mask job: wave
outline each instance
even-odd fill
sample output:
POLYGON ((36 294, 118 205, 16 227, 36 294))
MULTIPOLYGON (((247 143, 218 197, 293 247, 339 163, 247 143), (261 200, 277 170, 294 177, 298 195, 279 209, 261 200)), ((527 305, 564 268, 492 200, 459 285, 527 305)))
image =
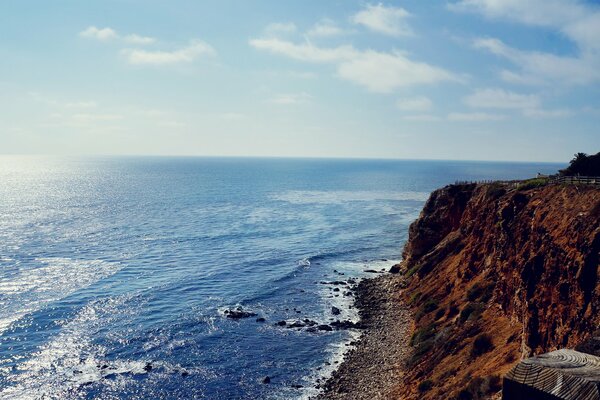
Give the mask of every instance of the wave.
POLYGON ((97 260, 76 260, 68 258, 38 258, 34 260, 37 266, 36 268, 23 268, 14 273, 5 276, 0 279, 0 298, 1 302, 0 313, 0 334, 7 330, 12 324, 26 315, 39 310, 50 303, 60 300, 75 292, 91 285, 105 278, 114 274, 122 268, 121 264, 97 260))
POLYGON ((281 193, 270 196, 272 199, 287 202, 293 204, 339 204, 347 202, 352 202, 395 201, 426 201, 429 196, 430 192, 404 191, 400 192, 392 191, 288 191, 281 193))

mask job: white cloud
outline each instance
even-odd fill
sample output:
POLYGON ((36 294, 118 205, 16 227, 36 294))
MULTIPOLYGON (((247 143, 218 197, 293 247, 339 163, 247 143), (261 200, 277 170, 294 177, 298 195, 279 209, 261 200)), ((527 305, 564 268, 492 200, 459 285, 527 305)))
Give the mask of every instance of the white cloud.
POLYGON ((403 111, 413 111, 411 112, 427 111, 432 108, 433 104, 429 98, 422 96, 420 97, 411 98, 405 99, 401 99, 396 102, 397 108, 403 111))
POLYGON ((500 120, 505 119, 505 116, 497 114, 485 113, 477 112, 475 113, 452 113, 448 114, 448 120, 452 121, 471 122, 492 121, 496 121, 500 120))
POLYGON ((193 40, 188 46, 172 51, 153 51, 137 49, 127 49, 122 51, 130 64, 139 65, 165 65, 183 63, 188 63, 192 62, 201 56, 215 54, 214 50, 211 46, 204 42, 199 40, 193 40))
POLYGON ((307 93, 303 92, 302 93, 290 94, 282 94, 275 96, 269 100, 269 102, 280 105, 291 105, 304 104, 310 102, 313 97, 307 93))
POLYGON ((362 86, 373 92, 387 93, 399 88, 420 84, 430 84, 445 81, 463 81, 458 76, 441 68, 421 62, 413 61, 399 52, 389 53, 378 52, 372 50, 360 51, 349 45, 327 48, 319 47, 310 43, 296 44, 292 42, 273 38, 264 38, 262 39, 251 39, 249 42, 254 48, 289 57, 301 61, 317 63, 334 63, 337 68, 337 75, 341 78, 362 86))
POLYGON ((600 80, 600 64, 595 59, 586 57, 580 58, 559 56, 552 54, 533 51, 523 51, 512 48, 508 46, 498 39, 488 38, 481 38, 474 41, 475 48, 487 50, 493 54, 506 58, 521 68, 522 72, 518 73, 512 72, 508 74, 505 72, 501 75, 513 82, 517 81, 534 83, 531 79, 544 82, 550 82, 554 83, 561 82, 573 84, 584 84, 595 81, 600 80))
POLYGON ((360 11, 351 18, 352 22, 362 25, 373 31, 387 35, 396 37, 403 36, 409 36, 414 34, 406 22, 406 19, 411 15, 405 9, 398 7, 386 7, 380 3, 376 5, 368 4, 366 8, 360 11))
POLYGON ((103 41, 114 40, 118 39, 130 44, 139 45, 147 45, 156 43, 158 41, 156 39, 151 37, 143 36, 136 34, 131 34, 124 36, 119 35, 114 29, 108 27, 100 29, 94 26, 90 26, 84 30, 79 33, 81 37, 103 41))
POLYGON ((98 28, 94 26, 90 26, 78 34, 82 37, 104 41, 118 38, 116 31, 108 27, 104 28, 98 28))
POLYGON ((388 93, 400 88, 423 84, 431 84, 444 81, 462 81, 459 77, 441 68, 421 62, 412 61, 400 53, 383 53, 369 50, 350 60, 340 63, 338 67, 338 75, 342 78, 358 84, 373 92, 388 93))
POLYGON ((475 108, 517 109, 529 109, 538 108, 540 103, 539 98, 535 95, 527 95, 506 91, 502 89, 480 89, 465 98, 465 103, 469 106, 475 108))
POLYGON ((355 58, 358 53, 352 46, 341 46, 333 48, 320 48, 315 46, 310 43, 296 44, 292 42, 275 38, 262 38, 258 39, 250 39, 249 44, 256 49, 268 51, 272 53, 283 55, 301 61, 323 63, 334 62, 342 60, 355 58))
POLYGON ((488 18, 502 19, 553 30, 568 38, 576 45, 580 53, 576 56, 561 56, 550 53, 531 51, 523 51, 511 48, 497 39, 479 39, 475 42, 476 46, 508 59, 520 68, 521 72, 502 71, 501 77, 509 82, 530 84, 549 83, 586 84, 600 80, 600 22, 600 6, 577 0, 531 0, 527 1, 517 0, 462 0, 448 5, 451 10, 463 12, 476 12, 488 18))
POLYGON ((338 26, 335 22, 329 19, 323 19, 309 29, 306 36, 313 37, 330 37, 342 35, 346 32, 338 26))
POLYGON ((131 34, 124 37, 123 40, 128 43, 132 44, 145 45, 152 44, 156 43, 156 39, 151 37, 142 36, 135 34, 131 34))

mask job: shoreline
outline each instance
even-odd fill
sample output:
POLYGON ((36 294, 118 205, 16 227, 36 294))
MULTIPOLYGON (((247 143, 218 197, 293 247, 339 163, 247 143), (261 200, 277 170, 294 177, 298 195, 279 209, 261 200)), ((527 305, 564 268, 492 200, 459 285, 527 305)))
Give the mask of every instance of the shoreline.
POLYGON ((401 382, 405 372, 405 363, 411 353, 410 336, 413 320, 409 307, 400 299, 404 282, 403 278, 399 275, 387 273, 380 276, 361 280, 355 289, 355 307, 359 309, 360 323, 364 328, 359 339, 351 349, 344 354, 344 360, 322 386, 323 391, 313 398, 314 400, 361 399, 370 400, 391 398, 401 382))

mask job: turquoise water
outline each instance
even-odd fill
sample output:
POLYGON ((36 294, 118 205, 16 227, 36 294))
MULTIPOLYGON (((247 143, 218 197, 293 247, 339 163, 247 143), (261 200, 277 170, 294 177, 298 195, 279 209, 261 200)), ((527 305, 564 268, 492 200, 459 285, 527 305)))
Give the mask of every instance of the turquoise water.
POLYGON ((308 318, 320 323, 357 318, 350 297, 321 282, 367 276, 366 269, 387 269, 398 259, 409 228, 432 189, 459 180, 524 178, 555 171, 563 165, 428 161, 207 158, 66 158, 2 156, 0 164, 0 398, 77 398, 128 399, 168 398, 189 399, 302 398, 315 393, 315 382, 334 368, 347 341, 357 334, 351 331, 314 332, 278 326, 275 322, 308 318), (236 320, 225 317, 225 310, 238 308, 258 314, 254 317, 236 320), (340 316, 332 316, 332 305, 342 310, 340 316), (262 384, 267 375, 272 382, 262 384))

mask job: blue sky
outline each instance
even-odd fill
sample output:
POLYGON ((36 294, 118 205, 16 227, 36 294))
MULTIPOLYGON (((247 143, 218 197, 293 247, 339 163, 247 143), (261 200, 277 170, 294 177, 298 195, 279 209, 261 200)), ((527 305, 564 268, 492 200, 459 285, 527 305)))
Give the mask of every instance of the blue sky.
POLYGON ((600 151, 600 3, 570 0, 480 0, 367 2, 347 0, 175 1, 20 1, 0 2, 0 154, 122 154, 238 156, 284 156, 565 161, 578 151, 593 153, 600 151))

